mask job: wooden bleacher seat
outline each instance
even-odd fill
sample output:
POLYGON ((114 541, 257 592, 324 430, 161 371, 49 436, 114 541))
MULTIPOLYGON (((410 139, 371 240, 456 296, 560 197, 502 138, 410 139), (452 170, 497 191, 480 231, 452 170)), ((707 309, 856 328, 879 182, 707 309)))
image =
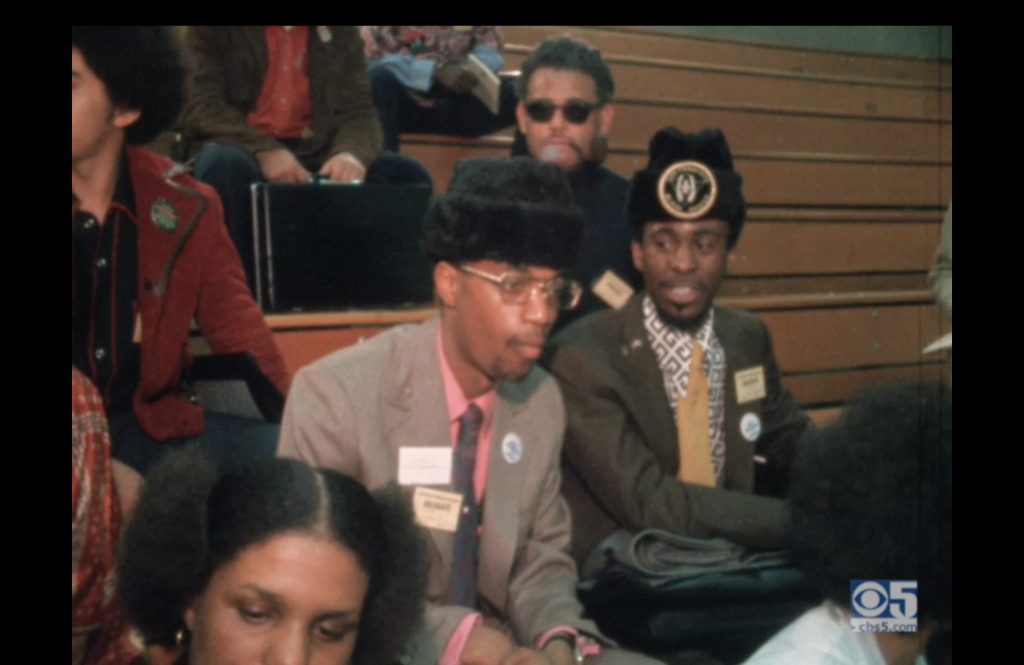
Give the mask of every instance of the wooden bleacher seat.
MULTIPOLYGON (((518 69, 531 49, 546 36, 569 33, 600 48, 615 77, 617 115, 610 136, 609 168, 628 178, 646 162, 647 141, 658 129, 672 124, 688 132, 715 125, 725 131, 744 181, 749 217, 730 273, 717 302, 757 313, 771 328, 785 383, 816 420, 826 421, 851 394, 867 383, 888 379, 939 377, 942 361, 919 354, 924 346, 950 327, 933 304, 925 279, 938 241, 942 215, 952 196, 952 63, 746 44, 619 27, 507 26, 506 69, 518 69)), ((268 317, 292 370, 396 323, 423 320, 431 309, 413 311, 348 313, 268 317)), ((512 130, 476 139, 403 134, 401 151, 422 161, 433 174, 438 191, 445 190, 456 160, 468 157, 508 155, 512 130)))

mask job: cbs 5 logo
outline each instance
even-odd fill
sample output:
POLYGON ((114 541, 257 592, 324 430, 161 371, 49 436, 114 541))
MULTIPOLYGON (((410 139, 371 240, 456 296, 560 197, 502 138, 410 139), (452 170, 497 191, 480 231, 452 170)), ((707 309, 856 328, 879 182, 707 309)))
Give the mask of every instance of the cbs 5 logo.
POLYGON ((851 594, 851 609, 855 617, 874 618, 883 616, 899 619, 911 619, 917 617, 917 582, 912 580, 853 580, 851 594))

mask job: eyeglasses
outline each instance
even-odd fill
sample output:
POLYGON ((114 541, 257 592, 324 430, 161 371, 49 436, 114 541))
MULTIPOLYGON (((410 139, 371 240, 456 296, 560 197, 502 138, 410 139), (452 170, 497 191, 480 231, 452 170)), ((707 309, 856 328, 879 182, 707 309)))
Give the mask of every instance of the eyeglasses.
POLYGON ((536 100, 525 104, 525 110, 532 121, 543 123, 549 122, 553 117, 556 109, 560 109, 567 122, 578 125, 586 122, 594 110, 598 108, 597 104, 580 100, 571 100, 563 105, 556 105, 549 100, 536 100))
POLYGON ((545 295, 547 302, 555 304, 561 310, 572 310, 578 303, 582 294, 582 286, 577 281, 560 277, 544 281, 533 279, 519 271, 508 271, 499 275, 495 275, 464 265, 459 265, 457 270, 486 280, 499 286, 502 300, 505 304, 524 305, 531 301, 535 293, 539 291, 545 295))

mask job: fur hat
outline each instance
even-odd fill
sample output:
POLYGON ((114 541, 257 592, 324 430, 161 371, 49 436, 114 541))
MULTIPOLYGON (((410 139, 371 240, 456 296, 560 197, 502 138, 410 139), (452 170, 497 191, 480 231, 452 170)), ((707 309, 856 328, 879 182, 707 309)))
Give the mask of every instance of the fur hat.
POLYGON ((556 166, 525 157, 508 158, 476 158, 457 162, 447 195, 437 197, 433 203, 425 237, 425 248, 428 259, 433 263, 441 261, 457 262, 489 259, 516 265, 530 265, 561 269, 571 268, 577 262, 583 229, 581 210, 574 204, 571 190, 564 175, 556 166))
POLYGON ((630 221, 638 232, 645 223, 653 221, 719 219, 729 223, 728 247, 733 247, 739 238, 745 219, 746 206, 742 191, 742 176, 735 171, 729 146, 722 131, 716 128, 706 129, 694 134, 685 134, 670 126, 657 132, 650 142, 648 167, 634 173, 628 207, 630 221))

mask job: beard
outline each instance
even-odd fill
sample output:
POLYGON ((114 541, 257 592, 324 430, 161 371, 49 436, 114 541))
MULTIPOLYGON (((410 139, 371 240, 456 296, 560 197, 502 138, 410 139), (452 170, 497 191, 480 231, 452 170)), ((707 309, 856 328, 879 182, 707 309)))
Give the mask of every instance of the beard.
POLYGON ((655 306, 660 319, 666 324, 688 333, 694 333, 702 326, 707 319, 711 306, 710 302, 703 311, 695 317, 683 317, 673 315, 666 311, 656 302, 655 306))

